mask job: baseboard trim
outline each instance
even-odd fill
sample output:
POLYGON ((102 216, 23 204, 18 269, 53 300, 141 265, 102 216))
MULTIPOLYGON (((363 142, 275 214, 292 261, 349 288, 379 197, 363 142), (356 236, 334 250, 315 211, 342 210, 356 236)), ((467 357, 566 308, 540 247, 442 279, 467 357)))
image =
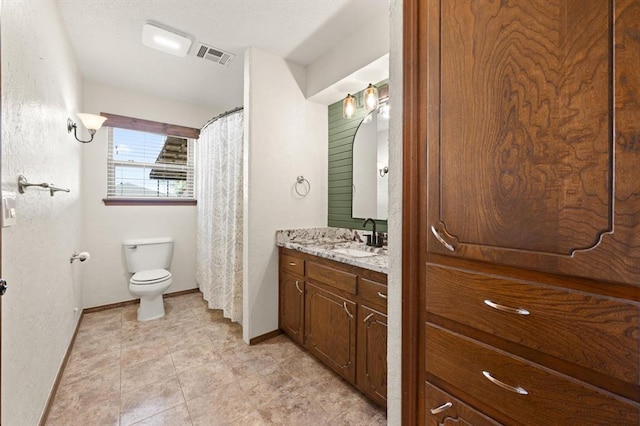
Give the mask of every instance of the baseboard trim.
POLYGON ((255 345, 278 336, 282 333, 281 330, 277 329, 275 330, 267 333, 250 339, 249 345, 255 345))
MULTIPOLYGON (((132 300, 103 305, 88 308, 84 308, 83 313, 91 313, 116 308, 128 306, 136 304, 139 302, 139 299, 132 299, 132 300)), ((193 289, 184 290, 171 293, 167 293, 163 294, 163 298, 168 298, 180 296, 187 294, 199 292, 199 288, 195 288, 193 289)))
POLYGON ((57 374, 52 388, 48 397, 45 409, 38 424, 40 426, 44 426, 47 422, 50 411, 53 405, 53 402, 68 362, 81 324, 84 316, 84 309, 81 313, 77 323, 72 337, 66 351, 63 361, 57 374))

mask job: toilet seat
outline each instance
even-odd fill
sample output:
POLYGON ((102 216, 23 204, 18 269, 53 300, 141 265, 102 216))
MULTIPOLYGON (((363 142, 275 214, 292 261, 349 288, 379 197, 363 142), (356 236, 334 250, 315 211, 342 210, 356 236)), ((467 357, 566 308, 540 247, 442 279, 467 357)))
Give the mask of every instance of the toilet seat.
POLYGON ((172 277, 172 273, 164 269, 156 269, 150 270, 142 271, 135 273, 131 279, 130 278, 130 283, 136 285, 148 285, 155 284, 161 282, 166 281, 172 277))

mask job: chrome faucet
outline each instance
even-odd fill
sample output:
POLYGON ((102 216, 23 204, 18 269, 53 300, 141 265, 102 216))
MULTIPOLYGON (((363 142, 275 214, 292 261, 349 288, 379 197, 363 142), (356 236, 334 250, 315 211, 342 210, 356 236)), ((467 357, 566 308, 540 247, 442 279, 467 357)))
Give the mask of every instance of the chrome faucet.
POLYGON ((366 245, 371 246, 377 247, 381 247, 382 245, 382 238, 379 237, 377 232, 376 231, 376 222, 371 218, 366 218, 362 225, 364 229, 365 226, 366 228, 367 223, 371 221, 373 227, 371 235, 367 235, 367 241, 366 245))

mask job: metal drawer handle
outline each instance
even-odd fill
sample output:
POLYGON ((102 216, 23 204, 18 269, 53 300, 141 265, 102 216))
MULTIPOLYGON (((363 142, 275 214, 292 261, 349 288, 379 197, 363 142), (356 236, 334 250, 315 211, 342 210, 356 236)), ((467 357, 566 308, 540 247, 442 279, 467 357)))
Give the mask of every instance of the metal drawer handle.
POLYGON ((365 323, 367 323, 370 318, 374 316, 373 315, 375 314, 371 313, 362 321, 365 323))
POLYGON ((294 262, 289 262, 289 265, 292 266, 296 266, 296 263, 294 262))
POLYGON ((431 231, 436 238, 444 247, 453 252, 455 249, 453 246, 443 239, 434 226, 432 224, 431 229, 431 231))
POLYGON ((434 414, 438 414, 452 407, 454 405, 450 402, 446 402, 440 406, 429 410, 431 414, 436 415, 434 414))
POLYGON ((529 311, 523 308, 514 308, 498 304, 488 299, 486 299, 485 301, 484 299, 484 304, 494 309, 505 312, 515 314, 526 316, 531 314, 529 311))
POLYGON ((297 280, 295 282, 296 288, 301 294, 304 292, 300 289, 299 285, 299 281, 297 280))
POLYGON ((387 295, 380 292, 377 293, 378 297, 385 299, 387 299, 387 295))
POLYGON ((519 386, 515 387, 508 385, 495 378, 487 371, 482 371, 483 376, 493 383, 509 391, 522 395, 528 395, 528 391, 527 391, 523 388, 519 386))
POLYGON ((346 301, 344 302, 343 303, 343 307, 345 311, 350 318, 353 318, 353 316, 349 311, 347 307, 347 305, 346 301))

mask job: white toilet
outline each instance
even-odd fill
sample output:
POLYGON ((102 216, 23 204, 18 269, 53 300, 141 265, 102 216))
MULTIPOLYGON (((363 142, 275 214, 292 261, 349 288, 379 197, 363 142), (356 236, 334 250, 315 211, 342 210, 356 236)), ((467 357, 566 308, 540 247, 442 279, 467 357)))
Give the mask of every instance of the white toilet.
POLYGON ((134 239, 123 241, 125 256, 129 272, 134 273, 129 284, 129 291, 136 296, 140 297, 140 305, 137 312, 137 321, 147 321, 163 317, 165 313, 162 294, 172 285, 172 274, 167 270, 171 263, 173 251, 173 238, 164 238, 134 239))

